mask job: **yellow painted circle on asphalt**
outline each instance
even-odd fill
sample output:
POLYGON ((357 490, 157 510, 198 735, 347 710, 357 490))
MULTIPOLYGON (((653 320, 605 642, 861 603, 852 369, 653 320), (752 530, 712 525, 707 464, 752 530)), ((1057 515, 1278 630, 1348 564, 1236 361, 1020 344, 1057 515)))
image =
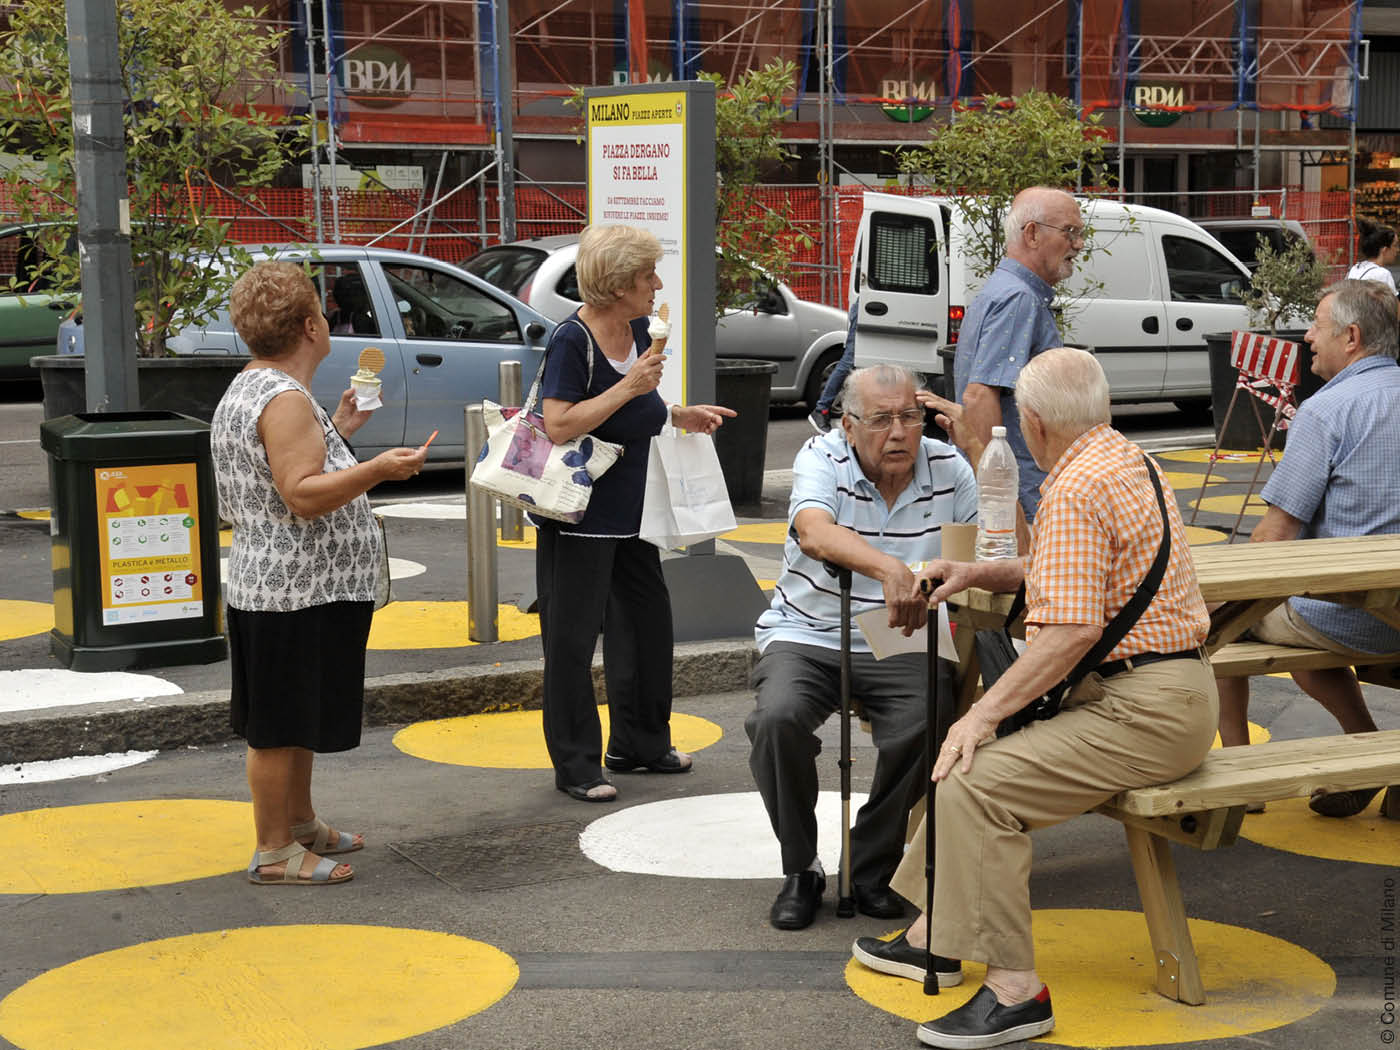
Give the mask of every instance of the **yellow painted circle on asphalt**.
POLYGON ((1223 542, 1228 538, 1226 533, 1213 529, 1197 526, 1188 525, 1184 526, 1188 544, 1192 546, 1201 546, 1213 543, 1223 542))
MULTIPOLYGON (((1245 493, 1233 493, 1203 497, 1195 501, 1195 505, 1204 512, 1233 515, 1238 515, 1241 507, 1245 502, 1245 493)), ((1262 516, 1267 510, 1267 506, 1258 492, 1250 493, 1244 516, 1262 516)))
MULTIPOLYGON (((468 602, 394 601, 374 613, 368 644, 369 650, 403 650, 453 648, 479 644, 468 638, 468 602)), ((501 641, 512 641, 540 635, 539 615, 522 613, 514 605, 498 605, 498 636, 501 641)))
MULTIPOLYGON (((1049 987, 1057 1025, 1047 1041, 1075 1047, 1112 1047, 1183 1043, 1243 1036, 1291 1024, 1318 1011, 1335 993, 1336 975, 1321 959, 1300 947, 1256 931, 1203 920, 1188 920, 1206 990, 1206 1004, 1194 1007, 1167 1000, 1155 991, 1155 961, 1144 916, 1138 912, 1066 909, 1033 912, 1036 969, 1049 987)), ((962 1005, 979 989, 985 970, 983 965, 964 963, 964 984, 925 998, 921 982, 880 974, 851 959, 846 968, 846 982, 859 997, 885 1011, 916 1022, 938 1017, 962 1005)))
POLYGON ((735 542, 763 543, 781 545, 785 543, 789 528, 787 521, 766 521, 744 524, 720 536, 719 539, 735 542))
POLYGON ((1385 865, 1392 868, 1396 857, 1400 857, 1400 821, 1380 817, 1379 809, 1384 788, 1362 813, 1350 818, 1329 818, 1312 813, 1305 798, 1270 801, 1264 813, 1247 815, 1240 835, 1262 845, 1292 853, 1338 861, 1385 865))
MULTIPOLYGON (((75 1047, 100 1047, 104 1050, 164 1050, 171 1047, 197 1047, 201 1050, 282 1050, 287 1047, 346 1050, 389 1044, 456 1023, 501 1000, 517 982, 520 970, 509 956, 488 944, 453 935, 420 930, 358 925, 285 925, 213 931, 138 944, 83 958, 35 977, 0 1002, 0 1035, 26 1050, 70 1050, 75 1047)), ((253 893, 319 892, 257 890, 253 893)))
MULTIPOLYGON (((1168 482, 1178 495, 1187 494, 1200 490, 1206 479, 1206 473, 1173 472, 1169 471, 1164 473, 1168 482)), ((1229 480, 1217 471, 1211 474, 1209 481, 1211 485, 1225 483, 1229 480)))
MULTIPOLYGON (((1256 744, 1268 742, 1271 738, 1271 731, 1255 723, 1247 722, 1247 729, 1249 744, 1256 744)), ((1221 739, 1217 733, 1211 746, 1213 750, 1222 748, 1221 739)))
MULTIPOLYGON (((1178 450, 1154 454, 1156 459, 1187 463, 1209 463, 1212 455, 1212 448, 1178 450)), ((1230 449, 1221 449, 1217 454, 1217 463, 1253 463, 1259 459, 1262 448, 1262 440, 1260 445, 1252 450, 1230 449)), ((1276 451, 1274 456, 1281 454, 1276 451)))
POLYGON ((537 528, 526 524, 523 529, 523 539, 518 541, 504 539, 498 529, 498 546, 513 549, 522 549, 535 550, 537 545, 537 528))
MULTIPOLYGON (((407 754, 429 761, 462 766, 507 769, 549 769, 552 765, 544 744, 541 711, 531 710, 474 715, 417 723, 400 730, 393 738, 394 745, 407 754)), ((694 752, 714 744, 724 735, 718 725, 700 717, 673 712, 670 723, 673 745, 682 752, 694 752)), ((603 740, 606 744, 610 725, 608 708, 599 706, 603 740)))
POLYGON ((0 867, 0 894, 50 894, 92 892, 165 884, 210 877, 245 869, 255 846, 252 807, 247 803, 210 799, 170 799, 103 803, 21 811, 0 816, 0 855, 7 859, 0 867))
POLYGON ((54 627, 53 605, 46 603, 20 600, 0 599, 0 642, 43 633, 50 631, 54 627))

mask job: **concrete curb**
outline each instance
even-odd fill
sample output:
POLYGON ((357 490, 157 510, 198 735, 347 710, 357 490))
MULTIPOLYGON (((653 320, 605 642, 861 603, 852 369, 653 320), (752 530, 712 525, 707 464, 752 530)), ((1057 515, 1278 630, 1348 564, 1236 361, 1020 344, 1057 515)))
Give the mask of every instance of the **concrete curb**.
MULTIPOLYGON (((169 750, 232 740, 227 691, 221 690, 77 706, 0 713, 0 765, 133 750, 169 750)), ((536 659, 378 677, 365 681, 365 725, 391 725, 495 711, 539 708, 541 702, 542 661, 536 659)), ((757 650, 752 641, 738 640, 685 644, 674 647, 673 692, 678 697, 747 689, 757 650)), ((600 660, 595 660, 593 678, 599 701, 606 697, 600 660)))

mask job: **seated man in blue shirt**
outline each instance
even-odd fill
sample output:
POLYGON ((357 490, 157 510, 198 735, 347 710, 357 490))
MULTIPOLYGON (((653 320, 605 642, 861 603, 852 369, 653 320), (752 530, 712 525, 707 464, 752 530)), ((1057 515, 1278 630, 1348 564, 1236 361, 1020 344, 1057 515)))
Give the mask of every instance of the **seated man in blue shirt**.
MULTIPOLYGON (((1313 350, 1312 370, 1327 382, 1300 406, 1289 432, 1285 454, 1260 494, 1269 508, 1250 538, 1255 542, 1400 533, 1400 368, 1397 364, 1396 301, 1381 284, 1343 279, 1325 292, 1306 337, 1313 350)), ((1359 609, 1309 598, 1292 598, 1269 613, 1245 635, 1263 642, 1329 650, 1365 664, 1367 657, 1400 651, 1400 632, 1359 609)), ((1351 667, 1291 672, 1298 685, 1336 717, 1346 734, 1376 730, 1351 667)), ((1248 678, 1219 679, 1221 742, 1227 746, 1247 744, 1248 678)), ((1379 789, 1314 794, 1309 806, 1322 815, 1347 818, 1364 810, 1379 789)), ((1381 811, 1400 820, 1400 787, 1389 788, 1381 811)))
MULTIPOLYGON (((924 414, 915 397, 916 381, 905 368, 883 365, 853 371, 845 386, 841 427, 809 440, 796 456, 783 567, 771 606, 759 619, 755 633, 761 656, 752 675, 758 702, 744 725, 752 744, 750 765, 780 844, 785 881, 769 915, 777 929, 803 929, 813 921, 826 883, 817 852, 817 729, 839 708, 840 608, 838 583, 824 570, 824 561, 852 569, 852 614, 887 606, 890 626, 917 630, 927 617, 925 603, 916 597, 910 564, 940 557, 942 524, 974 521, 978 507, 973 469, 950 445, 922 436, 924 414)), ((889 919, 904 914, 904 904, 887 886, 903 851, 908 811, 923 791, 922 756, 925 715, 926 656, 906 653, 877 663, 858 629, 852 636, 852 695, 862 701, 878 753, 868 800, 860 809, 851 832, 851 870, 857 907, 866 914, 889 919)))

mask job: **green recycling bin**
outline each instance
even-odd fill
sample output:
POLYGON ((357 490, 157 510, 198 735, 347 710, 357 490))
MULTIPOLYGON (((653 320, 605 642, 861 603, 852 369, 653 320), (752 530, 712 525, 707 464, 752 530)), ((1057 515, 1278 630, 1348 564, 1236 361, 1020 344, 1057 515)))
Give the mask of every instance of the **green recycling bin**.
POLYGON ((227 655, 220 600, 219 521, 207 423, 170 411, 70 414, 41 424, 41 445, 49 457, 54 614, 50 651, 66 666, 77 671, 105 671, 218 661, 227 655))

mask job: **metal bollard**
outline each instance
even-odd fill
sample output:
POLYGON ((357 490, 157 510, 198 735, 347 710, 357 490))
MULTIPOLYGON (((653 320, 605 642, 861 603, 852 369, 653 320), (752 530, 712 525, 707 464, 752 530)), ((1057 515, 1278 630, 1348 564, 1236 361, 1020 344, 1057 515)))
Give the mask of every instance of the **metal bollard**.
MULTIPOLYGON (((504 406, 521 406, 523 397, 522 386, 522 364, 517 361, 505 361, 498 364, 499 378, 499 403, 504 406)), ((501 540, 520 542, 524 540, 524 512, 521 508, 502 503, 499 507, 501 540)))
POLYGON ((496 502, 488 493, 470 486, 470 476, 486 442, 487 435, 482 405, 478 403, 465 405, 464 416, 466 470, 468 635, 475 642, 498 642, 497 606, 496 502))

